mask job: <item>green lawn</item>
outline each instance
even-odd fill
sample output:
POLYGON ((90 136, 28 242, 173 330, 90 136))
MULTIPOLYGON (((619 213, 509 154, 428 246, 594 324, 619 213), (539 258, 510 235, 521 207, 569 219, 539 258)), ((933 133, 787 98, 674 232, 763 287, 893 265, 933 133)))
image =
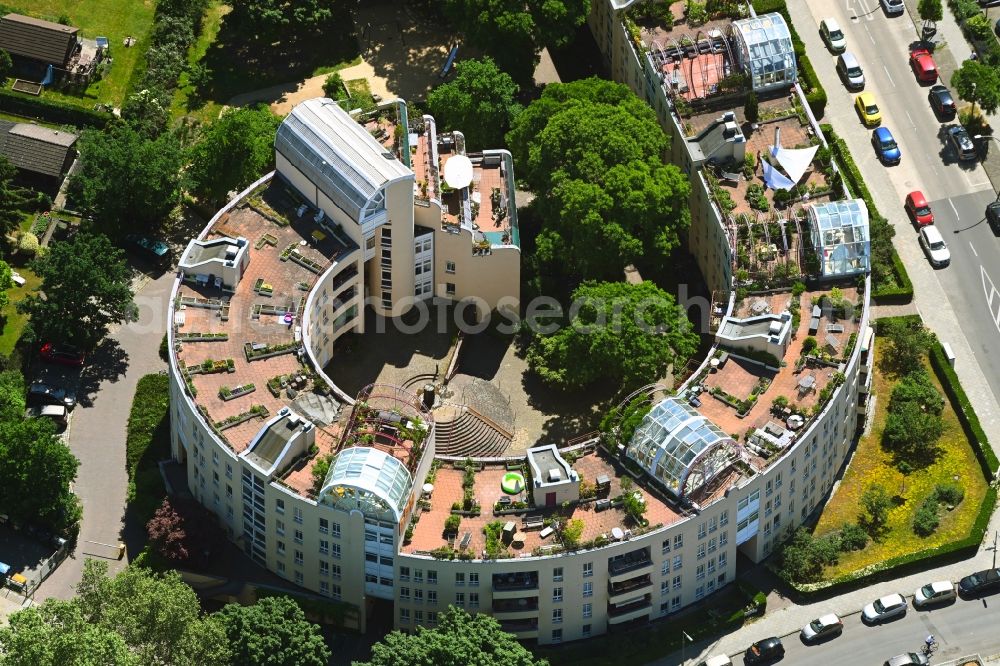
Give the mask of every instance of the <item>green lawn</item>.
POLYGON ((16 311, 16 304, 30 294, 37 290, 42 281, 31 270, 22 267, 13 269, 26 279, 25 285, 21 287, 16 286, 8 291, 9 303, 0 313, 0 320, 3 324, 3 328, 0 334, 0 355, 7 356, 12 352, 16 343, 27 320, 27 316, 21 314, 16 311))
POLYGON ((153 20, 155 4, 152 0, 2 0, 2 6, 24 14, 55 21, 63 15, 68 17, 72 25, 79 27, 82 36, 91 39, 101 35, 109 39, 114 62, 104 78, 90 85, 83 95, 75 95, 52 91, 45 91, 44 96, 49 99, 63 101, 90 108, 96 103, 108 103, 121 107, 134 69, 144 54, 153 20), (125 36, 133 36, 139 43, 128 49, 122 45, 125 36))
MULTIPOLYGON (((968 535, 975 521, 987 487, 975 455, 952 407, 946 398, 943 414, 944 432, 938 443, 940 454, 933 464, 904 476, 893 464, 893 455, 881 447, 881 438, 887 416, 888 403, 896 378, 887 375, 880 370, 883 351, 887 345, 876 346, 875 373, 872 390, 877 398, 876 411, 870 433, 861 439, 850 465, 839 488, 824 509, 814 533, 817 537, 837 530, 846 522, 855 522, 859 513, 860 497, 869 484, 879 483, 891 494, 896 496, 896 504, 889 514, 887 534, 878 542, 872 542, 862 550, 839 554, 839 563, 824 570, 823 579, 830 579, 888 559, 957 541, 968 535), (965 490, 965 498, 952 512, 941 510, 939 528, 928 537, 919 537, 912 530, 913 518, 916 511, 939 483, 957 483, 965 490)), ((945 394, 928 360, 927 370, 939 392, 945 394)))

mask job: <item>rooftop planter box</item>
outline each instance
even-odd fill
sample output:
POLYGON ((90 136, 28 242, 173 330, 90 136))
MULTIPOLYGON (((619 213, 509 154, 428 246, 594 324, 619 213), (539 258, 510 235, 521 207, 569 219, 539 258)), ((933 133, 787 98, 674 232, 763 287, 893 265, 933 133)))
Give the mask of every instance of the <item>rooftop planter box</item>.
POLYGON ((257 278, 254 285, 253 290, 257 293, 263 296, 271 296, 273 293, 273 285, 265 283, 263 278, 257 278))
POLYGON ((213 374, 225 372, 231 373, 235 371, 234 363, 233 359, 215 360, 207 359, 200 364, 188 367, 187 370, 190 374, 213 374))
POLYGON ((244 349, 245 355, 248 362, 285 354, 293 353, 301 347, 301 343, 294 342, 271 345, 267 345, 252 343, 244 343, 244 349))
POLYGON ((225 385, 219 389, 219 396, 224 401, 228 401, 248 394, 254 392, 256 388, 253 383, 249 383, 231 389, 225 385))
POLYGON ((266 419, 269 415, 268 409, 262 405, 253 405, 250 409, 245 412, 228 417, 226 419, 214 423, 215 428, 221 431, 238 425, 253 418, 259 417, 266 419))
POLYGON ((228 333, 209 333, 191 332, 189 333, 177 333, 176 339, 186 342, 213 341, 224 341, 228 340, 228 333))

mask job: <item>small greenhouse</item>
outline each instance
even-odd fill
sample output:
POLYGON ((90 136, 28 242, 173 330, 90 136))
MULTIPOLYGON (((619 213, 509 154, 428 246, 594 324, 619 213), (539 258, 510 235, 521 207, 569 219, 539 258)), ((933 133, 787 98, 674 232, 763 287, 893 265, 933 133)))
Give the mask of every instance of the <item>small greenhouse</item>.
POLYGON ((860 199, 809 205, 808 210, 812 243, 819 261, 820 276, 824 278, 836 278, 867 273, 870 269, 870 248, 869 217, 866 204, 860 199))
POLYGON ((732 36, 737 48, 736 56, 740 67, 750 78, 750 82, 754 91, 758 92, 791 86, 797 79, 797 67, 790 33, 786 21, 780 14, 772 13, 764 15, 735 21, 731 24, 732 36))

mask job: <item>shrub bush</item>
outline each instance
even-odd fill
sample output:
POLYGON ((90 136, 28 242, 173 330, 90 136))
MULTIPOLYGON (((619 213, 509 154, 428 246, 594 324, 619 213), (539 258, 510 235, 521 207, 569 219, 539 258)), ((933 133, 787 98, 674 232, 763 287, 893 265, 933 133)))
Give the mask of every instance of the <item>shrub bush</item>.
POLYGON ((461 522, 461 516, 452 514, 454 515, 449 515, 445 521, 444 530, 447 533, 457 533, 461 522))
POLYGON ((964 490, 957 484, 953 483, 937 484, 935 490, 935 495, 938 501, 952 506, 956 506, 962 502, 964 498, 964 490))
POLYGON ((855 523, 845 523, 840 531, 840 550, 844 552, 861 550, 867 545, 869 538, 865 530, 860 526, 855 523))
POLYGON ((919 536, 926 537, 933 533, 937 528, 939 524, 938 507, 938 500, 933 492, 932 495, 925 499, 915 514, 913 522, 913 531, 919 536))

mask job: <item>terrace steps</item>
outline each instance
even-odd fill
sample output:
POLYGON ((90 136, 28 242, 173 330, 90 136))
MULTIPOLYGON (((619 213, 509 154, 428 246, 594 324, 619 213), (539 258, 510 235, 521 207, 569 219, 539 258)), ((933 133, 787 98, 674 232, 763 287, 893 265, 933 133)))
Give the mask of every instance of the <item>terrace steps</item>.
POLYGON ((457 418, 449 421, 437 421, 435 425, 435 451, 439 455, 462 457, 501 457, 511 444, 511 439, 506 433, 502 433, 489 423, 464 408, 457 418))

